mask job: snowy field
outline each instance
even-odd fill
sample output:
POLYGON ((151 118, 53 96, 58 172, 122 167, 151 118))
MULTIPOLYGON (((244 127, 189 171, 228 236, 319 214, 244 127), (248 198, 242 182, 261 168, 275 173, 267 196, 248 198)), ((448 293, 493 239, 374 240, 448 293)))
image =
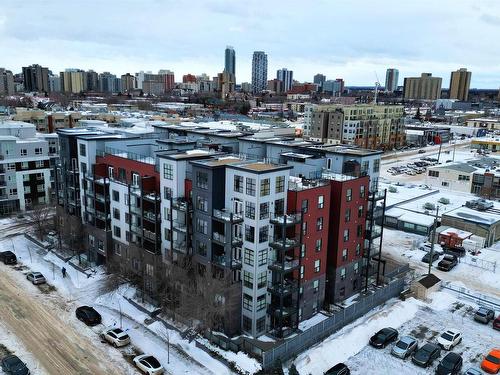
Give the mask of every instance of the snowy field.
MULTIPOLYGON (((390 355, 392 344, 384 349, 375 349, 368 345, 369 337, 382 328, 387 327, 392 327, 398 330, 400 336, 405 335, 411 335, 417 338, 420 346, 427 342, 436 342, 437 336, 447 328, 457 328, 463 333, 463 341, 453 351, 462 355, 464 362, 464 370, 470 367, 478 368, 483 356, 490 350, 500 344, 500 332, 493 330, 492 326, 476 323, 473 319, 473 312, 477 306, 471 303, 458 301, 452 294, 441 291, 433 294, 431 303, 425 303, 412 298, 405 301, 391 300, 384 306, 379 308, 359 319, 297 357, 294 362, 301 375, 317 375, 322 374, 337 363, 342 362, 346 363, 353 374, 387 375, 410 374, 432 374, 440 361, 447 352, 443 350, 439 359, 425 370, 412 364, 411 359, 403 360, 390 355)), ((284 365, 284 369, 290 366, 291 362, 284 365)))

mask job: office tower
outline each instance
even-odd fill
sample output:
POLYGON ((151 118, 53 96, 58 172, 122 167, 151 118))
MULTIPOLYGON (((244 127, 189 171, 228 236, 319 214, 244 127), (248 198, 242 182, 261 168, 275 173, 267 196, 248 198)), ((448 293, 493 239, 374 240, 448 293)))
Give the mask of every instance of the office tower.
POLYGON ((282 68, 277 71, 277 79, 283 82, 283 90, 285 93, 291 89, 293 84, 293 71, 289 70, 286 68, 282 68))
POLYGON ((10 95, 14 94, 14 80, 12 72, 3 68, 0 68, 0 95, 10 95))
POLYGON ((436 77, 432 77, 432 73, 422 73, 420 77, 408 77, 404 79, 404 85, 403 96, 405 100, 435 100, 440 98, 441 92, 442 78, 436 77))
POLYGON ((471 77, 472 72, 468 72, 466 68, 462 68, 458 70, 451 73, 449 93, 449 99, 457 99, 461 101, 468 101, 468 96, 471 77))
POLYGON ((235 52, 233 47, 231 46, 227 46, 225 50, 225 66, 224 71, 225 71, 235 76, 235 52))
POLYGON ((328 80, 323 83, 323 92, 328 93, 334 96, 340 96, 343 91, 344 87, 344 80, 339 78, 335 80, 328 80))
POLYGON ((260 93, 265 90, 266 90, 267 86, 267 69, 268 65, 267 56, 264 51, 256 51, 253 53, 252 64, 252 87, 253 93, 260 93))
POLYGON ((326 80, 326 76, 320 73, 319 73, 315 75, 313 79, 313 83, 314 83, 318 85, 318 88, 323 88, 323 85, 326 80))
POLYGON ((48 68, 35 64, 28 67, 23 67, 22 70, 23 70, 24 86, 26 92, 30 92, 34 91, 41 92, 49 92, 48 72, 48 68))
POLYGON ((385 91, 392 93, 393 92, 397 90, 398 85, 399 73, 398 69, 390 68, 386 70, 385 91))

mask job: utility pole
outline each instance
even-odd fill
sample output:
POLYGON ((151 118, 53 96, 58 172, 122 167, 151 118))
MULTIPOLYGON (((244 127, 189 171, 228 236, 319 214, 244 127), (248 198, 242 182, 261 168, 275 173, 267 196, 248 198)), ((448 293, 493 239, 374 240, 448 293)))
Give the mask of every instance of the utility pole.
POLYGON ((436 233, 437 222, 438 220, 439 206, 437 206, 436 211, 432 233, 431 242, 430 254, 428 270, 428 275, 430 275, 431 271, 433 257, 434 249, 434 241, 436 233))
POLYGON ((454 162, 455 158, 456 144, 456 140, 454 140, 453 153, 453 158, 452 158, 454 162))
POLYGON ((442 143, 440 139, 439 149, 438 156, 438 164, 440 160, 441 151, 442 149, 442 143))

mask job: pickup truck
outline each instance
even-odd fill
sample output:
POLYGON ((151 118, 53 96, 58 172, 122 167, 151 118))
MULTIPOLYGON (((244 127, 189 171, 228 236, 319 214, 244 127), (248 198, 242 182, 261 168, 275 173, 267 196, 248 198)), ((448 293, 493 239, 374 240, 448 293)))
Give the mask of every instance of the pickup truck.
POLYGON ((458 264, 458 258, 454 255, 453 255, 448 254, 444 256, 442 260, 438 263, 437 268, 443 271, 449 271, 453 268, 458 264))

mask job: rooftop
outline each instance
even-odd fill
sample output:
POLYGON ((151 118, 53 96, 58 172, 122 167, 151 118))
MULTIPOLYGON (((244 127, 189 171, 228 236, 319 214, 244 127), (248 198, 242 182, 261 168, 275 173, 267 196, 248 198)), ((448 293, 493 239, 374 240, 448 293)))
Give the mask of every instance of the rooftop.
POLYGON ((497 213, 492 213, 484 211, 479 211, 465 207, 461 207, 446 213, 441 216, 443 217, 447 216, 452 217, 477 224, 490 226, 500 222, 500 215, 497 213))
POLYGON ((274 164, 265 162, 245 162, 247 163, 242 163, 231 166, 234 168, 244 170, 246 171, 259 173, 277 171, 281 170, 292 169, 292 166, 274 164))
POLYGON ((193 161, 192 164, 197 164, 206 166, 211 167, 215 167, 228 165, 238 163, 243 161, 241 158, 233 156, 228 156, 224 157, 216 158, 193 161))

